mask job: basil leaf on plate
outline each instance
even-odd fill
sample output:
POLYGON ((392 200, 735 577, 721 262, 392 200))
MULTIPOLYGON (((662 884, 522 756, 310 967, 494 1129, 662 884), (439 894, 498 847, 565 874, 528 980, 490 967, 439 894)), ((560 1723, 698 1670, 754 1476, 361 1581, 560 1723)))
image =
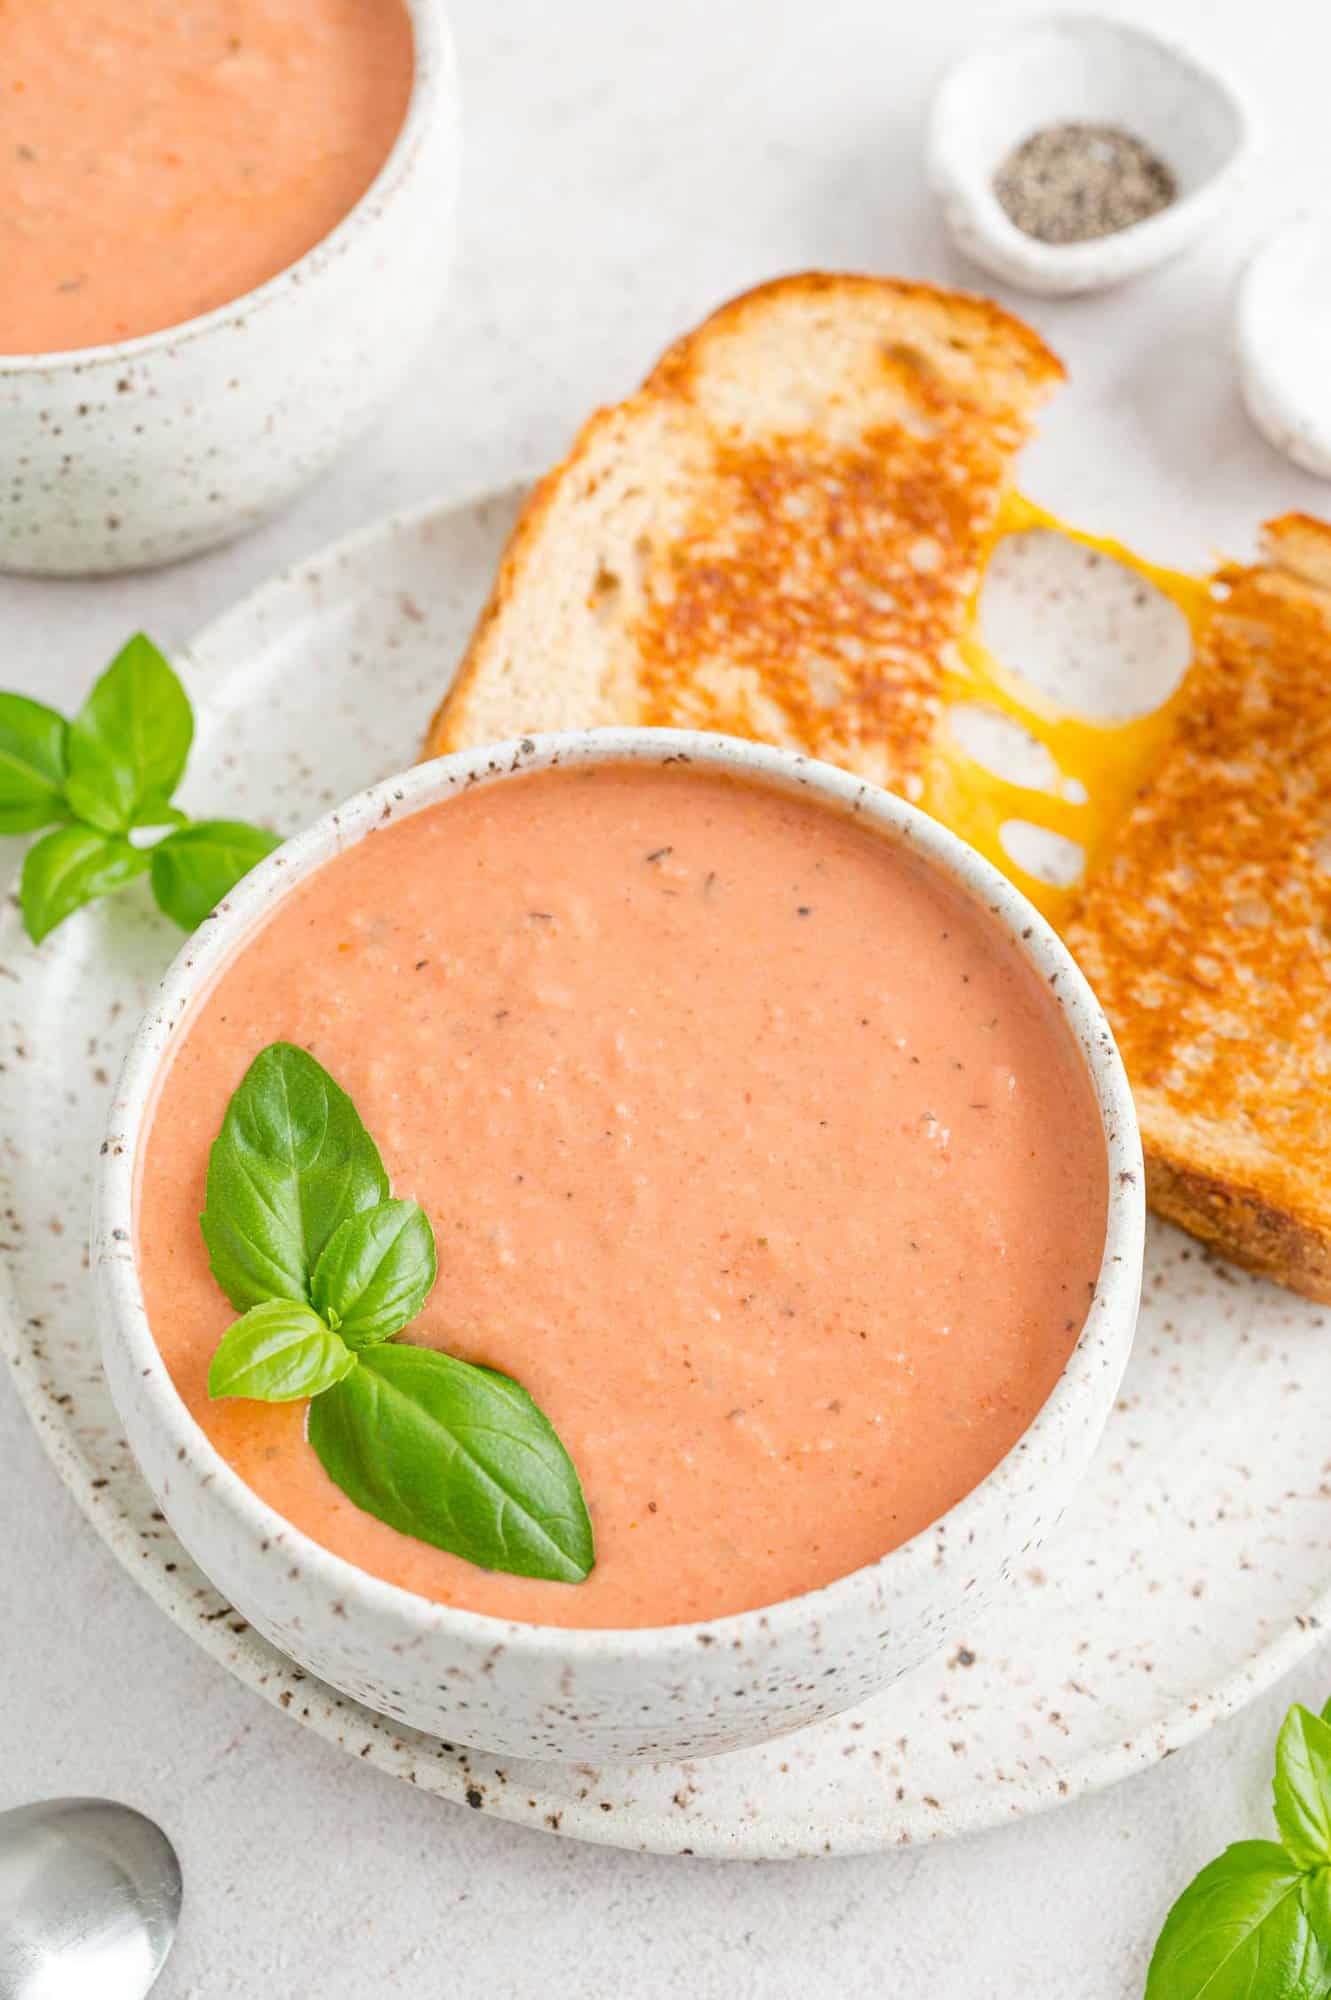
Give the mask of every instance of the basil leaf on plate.
POLYGON ((130 830, 150 830, 185 827, 190 823, 188 815, 159 794, 141 802, 134 812, 130 830))
POLYGON ((280 843, 278 835, 244 822, 215 820, 190 823, 169 834, 151 850, 152 891, 162 911, 188 931, 197 928, 245 874, 280 843))
POLYGON ((318 1396, 347 1375, 356 1365, 355 1357, 312 1308, 297 1301, 277 1299, 253 1307, 228 1328, 213 1355, 207 1380, 210 1397, 240 1397, 276 1402, 318 1396))
POLYGON ((1331 1866, 1323 1866, 1305 1876, 1303 1888, 1304 1906, 1310 1922, 1330 1966, 1331 1962, 1331 1866))
POLYGON ((1306 1876, 1274 1842, 1255 1840, 1235 1843, 1199 1873, 1170 1910, 1150 1962, 1144 2000, 1325 2000, 1331 1984, 1331 1965, 1310 1920, 1303 1896, 1306 1876))
POLYGON ((276 1298, 308 1303, 311 1278, 327 1243, 342 1221, 387 1199, 389 1182, 377 1149, 351 1101, 311 1054, 281 1041, 261 1050, 233 1095, 210 1154, 202 1226, 215 1279, 240 1311, 276 1298))
POLYGON ((567 1583, 583 1581, 595 1561, 592 1531, 577 1474, 554 1429, 527 1393, 508 1377, 428 1348, 390 1343, 361 1351, 354 1371, 310 1405, 308 1439, 333 1481, 361 1508, 401 1531, 489 1569, 567 1583))
POLYGON ((193 736, 193 715, 182 684, 158 648, 141 632, 130 639, 99 679, 69 728, 66 794, 77 817, 110 833, 128 831, 146 801, 168 799, 182 777, 193 736))
POLYGON ((122 838, 82 825, 67 825, 50 832, 32 846, 25 857, 20 884, 20 902, 25 928, 36 945, 79 907, 126 885, 149 868, 149 855, 122 838))
POLYGON ((437 1267, 434 1232, 427 1216, 414 1200, 389 1200, 345 1220, 330 1239, 313 1274, 311 1293, 313 1303, 351 1348, 362 1348, 386 1339, 401 1330, 420 1309, 435 1280, 437 1267))
POLYGON ((1288 1712, 1277 1739, 1274 1784, 1274 1812, 1284 1847, 1293 1861, 1304 1869, 1316 1869, 1331 1861, 1331 1725, 1297 1703, 1288 1712))
POLYGON ((19 694, 4 693, 0 695, 0 834, 11 835, 35 831, 69 816, 64 794, 67 722, 57 711, 19 694))

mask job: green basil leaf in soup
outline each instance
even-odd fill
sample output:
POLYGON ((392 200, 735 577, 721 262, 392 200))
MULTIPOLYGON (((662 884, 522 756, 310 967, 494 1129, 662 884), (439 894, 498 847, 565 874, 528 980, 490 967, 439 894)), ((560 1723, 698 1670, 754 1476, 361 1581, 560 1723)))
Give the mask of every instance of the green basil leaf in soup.
POLYGON ((279 836, 249 823, 219 820, 192 822, 167 835, 152 850, 152 891, 161 910, 188 931, 197 928, 243 876, 280 843, 279 836))
POLYGON ((67 825, 46 834, 27 851, 21 875, 20 902, 25 927, 33 943, 39 943, 78 908, 125 886, 148 870, 149 856, 121 837, 82 825, 67 825))
POLYGON ((64 794, 68 726, 63 716, 45 705, 18 694, 0 693, 0 834, 9 835, 33 832, 69 816, 64 794))
POLYGON ((1291 1858, 1303 1868, 1316 1868, 1331 1861, 1331 1725, 1297 1703, 1289 1710, 1277 1740, 1274 1782, 1274 1810, 1283 1843, 1291 1858))
POLYGON ((1326 2000, 1331 1965, 1311 1921, 1303 1892, 1307 1877, 1274 1842, 1254 1840, 1236 1843, 1201 1871, 1171 1908, 1149 1965, 1144 2000, 1280 2000, 1326 2000))
POLYGON ((356 1365, 355 1356, 310 1306, 292 1300, 272 1300, 252 1308, 227 1329, 214 1353, 208 1375, 208 1390, 212 1398, 239 1397, 278 1402, 318 1396, 346 1376, 356 1365))
POLYGON ((414 1200, 390 1200, 343 1221, 329 1241, 314 1272, 311 1294, 314 1306, 337 1330, 350 1348, 362 1348, 390 1338, 414 1318, 435 1282, 437 1266, 434 1233, 428 1217, 414 1200))
POLYGON ((310 1053, 280 1041, 260 1051, 233 1095, 209 1157, 205 1205, 201 1224, 214 1276, 228 1298, 240 1311, 278 1297, 308 1303, 313 1273, 331 1236, 346 1219, 387 1199, 388 1180, 376 1146, 347 1095, 310 1053))
POLYGON ((361 1351, 358 1368, 310 1406, 309 1440, 333 1482, 364 1510, 405 1533, 489 1569, 571 1584, 585 1579, 595 1560, 592 1531, 576 1469, 550 1423, 528 1394, 511 1378, 428 1348, 391 1343, 361 1351))
POLYGON ((146 801, 169 798, 183 774, 193 736, 193 715, 182 684, 158 648, 142 633, 131 638, 96 684, 69 729, 67 797, 78 817, 112 833, 129 829, 146 801))

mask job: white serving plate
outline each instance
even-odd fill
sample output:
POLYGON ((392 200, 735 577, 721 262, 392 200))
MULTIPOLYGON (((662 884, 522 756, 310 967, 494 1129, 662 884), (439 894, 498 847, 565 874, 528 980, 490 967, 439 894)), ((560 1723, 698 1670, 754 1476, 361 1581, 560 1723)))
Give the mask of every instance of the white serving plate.
MULTIPOLYGON (((220 1600, 164 1525, 125 1448, 98 1362, 89 1276, 76 1249, 109 1092, 128 1034, 179 940, 137 887, 76 917, 38 952, 24 940, 12 905, 0 917, 0 1201, 8 1269, 0 1287, 0 1338, 20 1394, 60 1474, 117 1556, 168 1614, 236 1676, 349 1753, 443 1797, 560 1833, 635 1848, 724 1858, 860 1852, 978 1830, 1052 1805, 1151 1763, 1237 1709, 1299 1659, 1331 1612, 1331 1372, 1325 1365, 1328 1313, 1215 1262, 1174 1230, 1152 1227, 1142 1324, 1121 1400, 1085 1487, 1008 1602, 959 1629, 941 1656, 862 1709, 760 1748, 685 1765, 602 1768, 497 1761, 400 1728, 300 1674, 220 1600)), ((268 818, 291 832, 331 802, 409 761, 482 599, 519 496, 511 492, 387 521, 271 582, 207 631, 180 663, 201 712, 186 801, 199 809, 268 818)))

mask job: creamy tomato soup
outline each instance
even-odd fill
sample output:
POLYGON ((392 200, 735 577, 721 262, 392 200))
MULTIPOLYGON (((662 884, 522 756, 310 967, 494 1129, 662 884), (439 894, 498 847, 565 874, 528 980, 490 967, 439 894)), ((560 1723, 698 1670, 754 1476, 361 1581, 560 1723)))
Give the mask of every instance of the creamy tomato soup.
POLYGON ((47 352, 120 340, 180 323, 242 295, 293 263, 327 235, 364 193, 386 158, 404 118, 413 74, 412 30, 403 0, 0 0, 0 352, 47 352))
POLYGON ((226 1459, 283 1516, 354 1564, 434 1600, 551 1625, 627 1627, 707 1618, 781 1600, 869 1563, 943 1513, 996 1465, 1047 1398, 1083 1323, 1103 1247, 1108 1189, 1103 1137, 1082 1059, 1044 986, 984 912, 904 848, 816 805, 720 775, 618 765, 534 774, 478 788, 384 828, 329 863, 288 897, 231 962, 180 1034, 150 1126, 138 1197, 138 1241, 150 1323, 180 1393, 226 1459), (588 1582, 571 1586, 484 1572, 361 1513, 329 1480, 304 1437, 304 1406, 207 1399, 206 1367, 232 1312, 210 1275, 199 1227, 208 1150, 232 1092, 259 1048, 280 1037, 307 1046, 347 1089, 380 1146, 395 1190, 423 1203, 438 1232, 440 1279, 410 1336, 511 1373, 537 1398, 573 1455, 594 1523, 598 1562, 588 1582))

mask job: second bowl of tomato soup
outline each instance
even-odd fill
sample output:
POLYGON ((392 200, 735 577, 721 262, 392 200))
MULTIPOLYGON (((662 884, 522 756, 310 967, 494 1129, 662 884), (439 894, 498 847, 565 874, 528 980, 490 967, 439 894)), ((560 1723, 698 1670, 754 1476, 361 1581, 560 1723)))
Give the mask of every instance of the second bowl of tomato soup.
POLYGON ((1062 946, 1009 883, 919 811, 828 766, 726 738, 634 730, 548 738, 442 760, 368 792, 263 863, 183 951, 131 1052, 104 1149, 95 1243, 108 1372, 135 1451, 180 1538, 246 1618, 314 1674, 417 1727, 515 1755, 624 1759, 695 1754, 765 1737, 863 1699, 939 1645, 1055 1519, 1096 1445, 1127 1358, 1140 1286, 1144 1189, 1132 1104, 1104 1018, 1062 946))
POLYGON ((0 568, 62 572, 108 571, 173 559, 234 535, 310 480, 382 405, 426 340, 444 298, 460 145, 459 91, 443 0, 219 0, 202 7, 161 0, 9 0, 4 9, 6 138, 0 156, 0 448, 13 487, 0 534, 0 568))

